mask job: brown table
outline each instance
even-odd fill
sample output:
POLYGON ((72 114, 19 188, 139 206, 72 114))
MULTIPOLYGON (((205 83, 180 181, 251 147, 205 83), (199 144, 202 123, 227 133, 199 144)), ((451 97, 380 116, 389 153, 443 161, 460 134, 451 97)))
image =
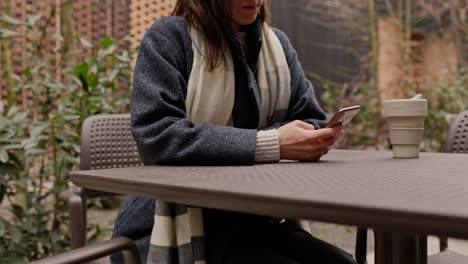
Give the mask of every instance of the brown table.
POLYGON ((278 217, 299 218, 370 227, 376 230, 376 263, 427 263, 425 236, 430 234, 464 238, 468 238, 468 154, 421 153, 420 159, 393 159, 391 152, 339 150, 333 150, 316 163, 283 162, 279 164, 270 164, 250 166, 188 167, 153 166, 72 172, 70 177, 74 183, 84 188, 149 197, 184 204, 278 217))

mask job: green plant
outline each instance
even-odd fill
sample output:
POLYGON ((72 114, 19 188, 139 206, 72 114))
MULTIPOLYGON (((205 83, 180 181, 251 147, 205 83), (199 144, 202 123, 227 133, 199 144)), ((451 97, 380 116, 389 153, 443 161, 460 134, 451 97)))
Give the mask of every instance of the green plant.
MULTIPOLYGON (((20 144, 21 140, 19 135, 22 130, 27 124, 25 120, 25 113, 18 112, 19 108, 13 108, 4 116, 0 116, 0 175, 3 175, 0 179, 0 205, 7 194, 9 183, 10 182, 17 179, 20 171, 22 170, 22 161, 13 152, 21 148, 20 144)), ((0 226, 0 236, 4 235, 4 224, 2 229, 0 226)))
MULTIPOLYGON (((45 50, 42 44, 46 37, 50 38, 54 37, 47 34, 46 26, 48 19, 34 16, 26 22, 18 21, 10 17, 4 16, 0 19, 5 23, 9 23, 16 33, 11 33, 9 37, 24 37, 28 46, 29 58, 22 74, 13 74, 15 97, 23 100, 15 105, 7 107, 6 111, 0 114, 0 199, 4 201, 10 213, 0 216, 0 263, 22 263, 61 252, 69 247, 67 205, 60 195, 70 187, 68 172, 79 167, 79 142, 82 123, 87 116, 102 113, 128 112, 131 82, 131 69, 130 64, 137 49, 121 48, 128 46, 129 38, 116 41, 110 38, 104 38, 97 48, 85 40, 79 39, 81 43, 80 50, 76 50, 73 54, 80 54, 83 49, 97 49, 96 56, 84 59, 77 65, 70 65, 57 71, 58 63, 51 58, 50 52, 64 52, 60 49, 52 51, 45 50)), ((97 226, 88 234, 96 237, 101 229, 97 226)), ((55 38, 60 41, 60 37, 55 38)))
POLYGON ((447 84, 439 84, 435 87, 418 89, 413 93, 422 93, 429 96, 428 101, 428 116, 426 120, 422 150, 429 152, 440 152, 444 151, 444 147, 446 140, 448 129, 448 125, 445 117, 450 114, 456 114, 468 109, 468 95, 467 91, 468 87, 468 70, 462 70, 457 79, 451 83, 447 84))
POLYGON ((360 112, 346 128, 346 132, 342 139, 337 144, 337 148, 356 148, 360 149, 373 148, 383 148, 386 144, 388 135, 385 130, 385 124, 383 119, 380 114, 380 110, 379 97, 376 89, 364 82, 358 82, 353 85, 354 89, 346 85, 343 86, 327 82, 323 84, 323 90, 321 94, 321 99, 322 105, 327 112, 331 114, 339 110, 340 108, 355 105, 361 105, 360 112))

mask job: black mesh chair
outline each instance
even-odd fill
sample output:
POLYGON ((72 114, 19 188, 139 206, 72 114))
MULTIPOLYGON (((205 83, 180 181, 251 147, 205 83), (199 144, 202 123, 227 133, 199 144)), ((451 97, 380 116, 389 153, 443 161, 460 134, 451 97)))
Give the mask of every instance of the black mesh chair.
MULTIPOLYGON (((126 167, 133 167, 143 165, 140 159, 135 142, 130 129, 130 114, 113 114, 111 115, 98 115, 92 116, 86 119, 83 125, 81 139, 80 170, 87 170, 126 167)), ((86 243, 86 230, 87 216, 86 212, 87 206, 87 199, 113 194, 99 191, 79 189, 68 198, 71 227, 71 240, 72 248, 78 248, 83 247, 86 243)))
MULTIPOLYGON (((80 170, 102 169, 122 167, 141 166, 142 164, 137 151, 136 144, 130 131, 130 114, 120 114, 118 115, 98 115, 87 118, 83 125, 81 143, 80 166, 80 170)), ((140 264, 140 257, 135 242, 128 238, 124 237, 120 237, 86 246, 86 222, 87 199, 112 194, 99 191, 79 189, 76 191, 68 192, 64 194, 68 199, 70 218, 72 250, 67 252, 35 261, 32 263, 43 264, 88 263, 116 253, 122 253, 123 259, 125 263, 134 264, 140 264)))
POLYGON ((468 153, 468 110, 457 115, 455 119, 450 124, 446 143, 445 148, 445 152, 452 153, 468 153))
MULTIPOLYGON (((446 141, 445 148, 445 152, 450 153, 468 153, 468 111, 464 111, 453 118, 449 124, 449 128, 446 141)), ((442 251, 447 249, 448 245, 448 241, 446 237, 440 237, 440 250, 442 251)))
MULTIPOLYGON (((456 116, 450 123, 445 146, 445 152, 450 153, 468 153, 468 111, 464 111, 456 116)), ((447 250, 448 244, 446 237, 440 237, 440 253, 431 256, 427 259, 429 264, 464 264, 468 263, 468 256, 464 256, 454 252, 447 250)), ((357 262, 360 264, 366 264, 367 246, 367 228, 357 228, 355 255, 357 262)))

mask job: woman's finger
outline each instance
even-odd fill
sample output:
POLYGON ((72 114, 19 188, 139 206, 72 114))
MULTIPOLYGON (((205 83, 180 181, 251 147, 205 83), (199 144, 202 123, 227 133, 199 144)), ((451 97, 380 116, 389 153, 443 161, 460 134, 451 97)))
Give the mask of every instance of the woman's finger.
POLYGON ((333 127, 331 128, 325 128, 317 130, 304 131, 306 136, 307 137, 309 141, 325 140, 331 138, 332 138, 337 135, 341 131, 340 127, 333 127))
POLYGON ((307 130, 315 130, 315 127, 312 125, 308 123, 298 120, 297 120, 293 122, 297 127, 307 130))
POLYGON ((309 148, 313 150, 320 149, 324 149, 329 147, 335 143, 337 139, 338 138, 333 137, 331 138, 322 140, 308 143, 309 148))

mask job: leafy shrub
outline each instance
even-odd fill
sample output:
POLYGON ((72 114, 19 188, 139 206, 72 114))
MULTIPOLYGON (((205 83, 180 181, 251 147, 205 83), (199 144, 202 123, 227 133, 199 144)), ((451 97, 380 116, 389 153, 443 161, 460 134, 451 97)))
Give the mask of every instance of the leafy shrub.
POLYGON ((380 101, 376 89, 364 82, 352 85, 356 88, 349 87, 325 82, 323 86, 323 90, 321 93, 321 100, 323 108, 331 115, 338 111, 341 108, 356 105, 361 105, 360 111, 346 128, 344 137, 337 143, 336 148, 342 148, 366 149, 370 148, 379 149, 385 147, 387 135, 385 129, 385 125, 384 121, 380 115, 380 101))
POLYGON ((437 84, 432 90, 427 92, 428 88, 415 92, 418 92, 429 95, 429 110, 424 132, 424 140, 421 148, 425 151, 436 151, 443 152, 448 130, 447 116, 451 114, 456 114, 468 109, 468 70, 462 70, 457 79, 450 83, 446 84, 437 84))
MULTIPOLYGON (((3 16, 2 20, 12 25, 16 29, 3 37, 24 37, 29 45, 30 57, 22 74, 12 76, 15 82, 15 96, 22 99, 23 103, 8 107, 0 116, 0 201, 7 205, 8 213, 0 215, 0 262, 14 263, 22 263, 62 252, 70 246, 67 204, 60 195, 70 187, 68 172, 78 168, 80 148, 79 142, 82 124, 86 116, 103 113, 128 112, 131 82, 131 62, 136 50, 118 48, 129 44, 129 38, 117 41, 110 38, 104 38, 98 47, 94 47, 85 40, 81 40, 82 46, 74 54, 80 54, 84 49, 97 48, 97 55, 86 59, 77 65, 61 69, 59 74, 51 74, 47 51, 41 45, 44 36, 48 34, 45 28, 37 26, 40 16, 25 22, 18 21, 11 17, 3 16)), ((48 52, 63 52, 61 49, 48 52)))

